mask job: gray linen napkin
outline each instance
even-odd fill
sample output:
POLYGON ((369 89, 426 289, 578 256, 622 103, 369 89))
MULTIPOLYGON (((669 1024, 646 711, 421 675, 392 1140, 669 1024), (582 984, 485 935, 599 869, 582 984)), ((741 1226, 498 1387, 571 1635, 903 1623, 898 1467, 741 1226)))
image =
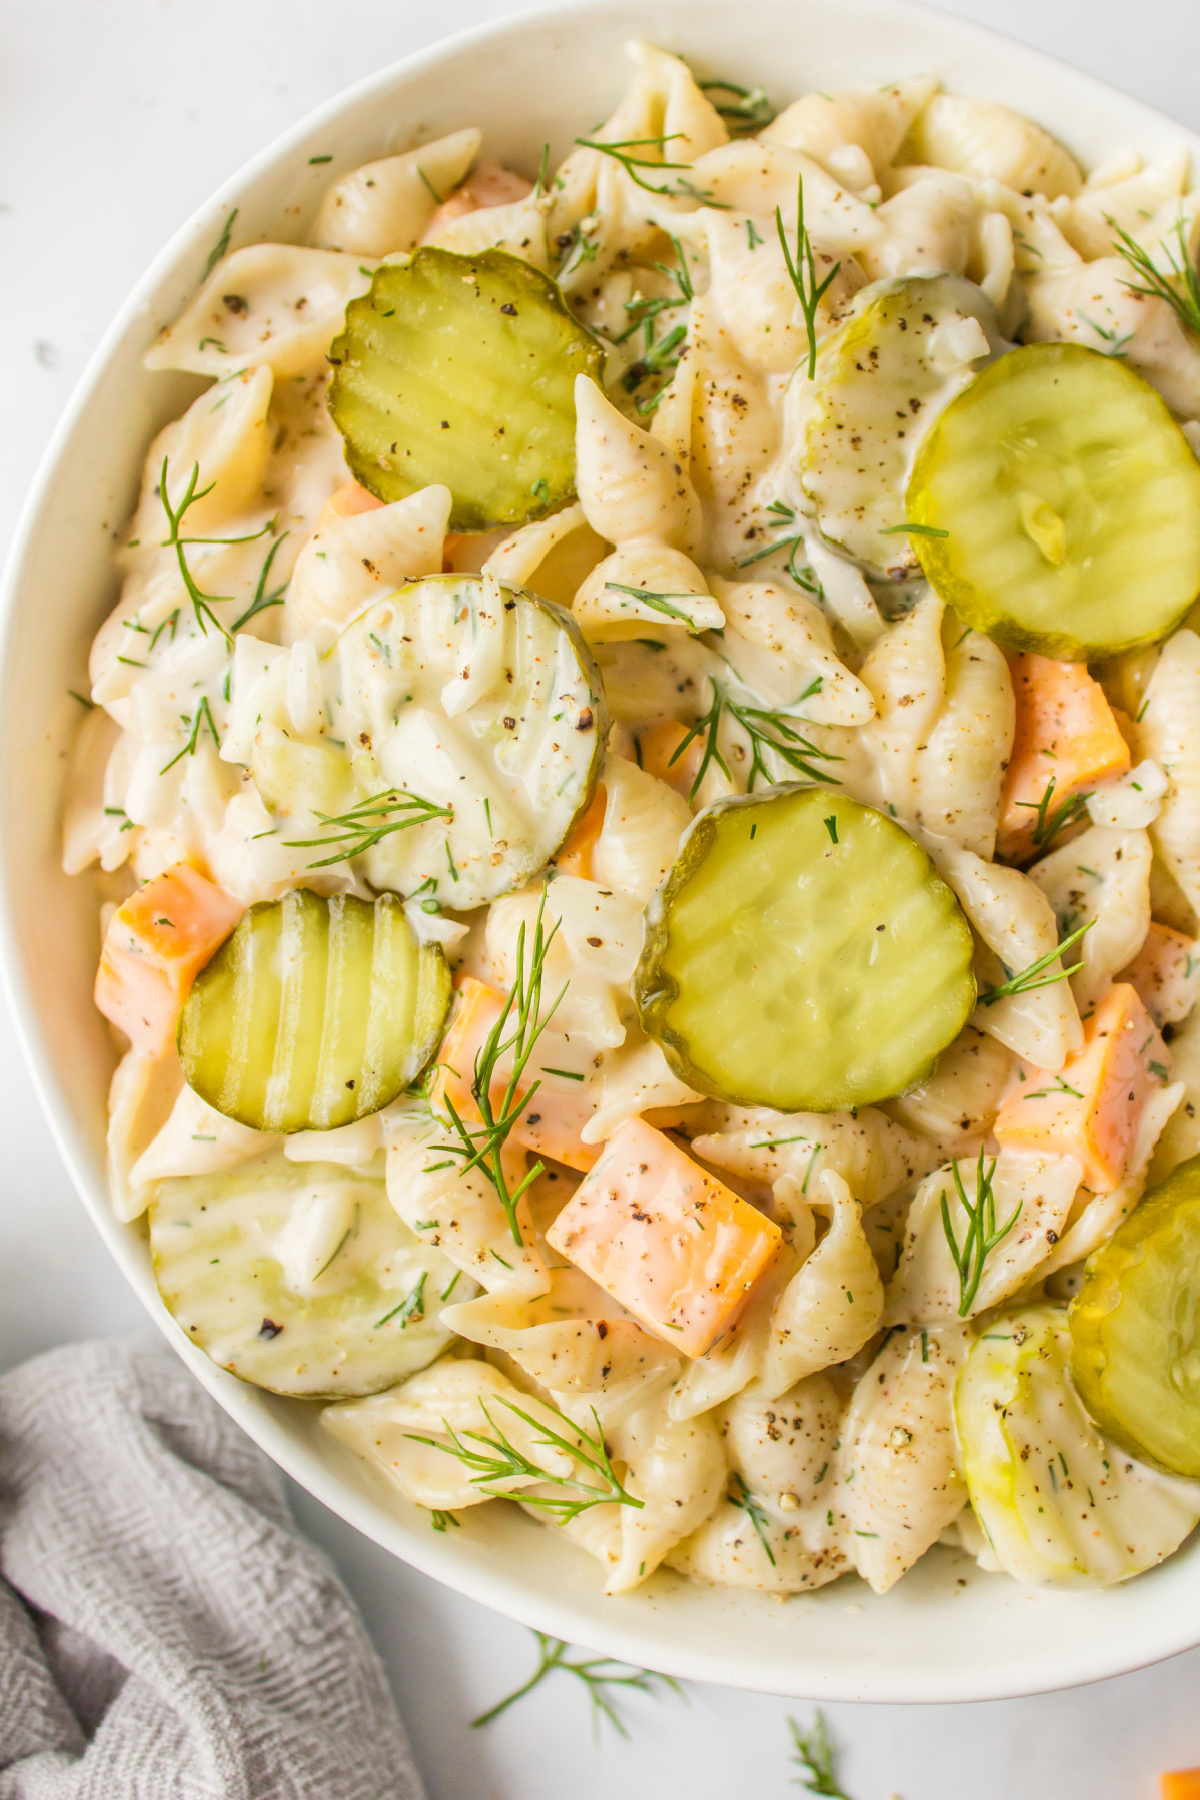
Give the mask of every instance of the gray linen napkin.
POLYGON ((142 1336, 57 1349, 0 1378, 0 1800, 422 1800, 422 1790, 385 1677, 352 1602, 321 1552, 294 1532, 278 1472, 212 1401, 162 1339, 142 1336))

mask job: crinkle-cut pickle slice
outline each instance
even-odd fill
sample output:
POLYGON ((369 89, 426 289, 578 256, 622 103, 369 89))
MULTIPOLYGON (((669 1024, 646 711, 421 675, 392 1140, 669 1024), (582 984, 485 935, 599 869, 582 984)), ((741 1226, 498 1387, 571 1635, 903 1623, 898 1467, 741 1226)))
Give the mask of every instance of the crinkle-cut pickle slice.
POLYGON ((1083 1286, 1070 1307, 1074 1376, 1081 1396, 1102 1429, 1131 1454, 1172 1474, 1200 1480, 1200 1159, 1186 1161, 1149 1194, 1087 1263, 1083 1286))
MULTIPOLYGON (((389 1203, 382 1178, 331 1164, 290 1162, 276 1150, 228 1173, 164 1181, 148 1215, 156 1282, 166 1306, 190 1337, 213 1361, 245 1380, 279 1393, 307 1397, 364 1395, 389 1387, 430 1363, 452 1336, 438 1322, 440 1297, 456 1273, 446 1256, 405 1227, 389 1203)), ((459 1282, 455 1296, 469 1297, 474 1284, 459 1282)))
POLYGON ((906 487, 920 441, 930 422, 971 378, 982 357, 1002 348, 994 307, 981 290, 962 276, 938 275, 877 282, 859 291, 848 319, 821 344, 812 382, 802 361, 789 387, 787 403, 796 477, 824 535, 860 561, 895 578, 917 565, 913 547, 904 531, 906 487), (958 354, 943 355, 958 339, 958 354))
POLYGON ((591 802, 604 758, 609 722, 600 672, 570 613, 549 601, 470 576, 439 576, 416 583, 367 610, 347 627, 320 666, 331 723, 303 743, 290 729, 282 684, 264 708, 250 767, 265 803, 290 818, 283 838, 303 845, 308 868, 346 854, 374 889, 423 896, 426 902, 464 913, 513 890, 547 864, 591 802), (404 812, 386 810, 389 797, 417 795, 440 810, 426 821, 377 833, 348 826, 404 823, 404 812), (346 793, 340 818, 329 816, 330 767, 346 793))
POLYGON ((682 844, 677 862, 647 911, 645 943, 633 984, 643 1026, 658 1041, 679 1077, 699 1091, 743 1105, 767 1105, 782 1111, 837 1111, 901 1094, 926 1077, 969 1018, 976 998, 971 932, 957 902, 923 849, 897 824, 859 801, 811 787, 780 786, 764 794, 723 800, 697 817, 682 844))
POLYGON ((947 407, 922 444, 908 488, 908 519, 946 535, 911 534, 927 578, 965 622, 1013 649, 1076 662, 1107 657, 1157 641, 1178 624, 1200 591, 1200 465, 1164 402, 1147 382, 1119 359, 1081 346, 1049 343, 1022 347, 991 365, 947 407))
POLYGON ((453 496, 450 528, 467 532, 540 518, 574 495, 575 460, 574 380, 581 373, 600 379, 604 356, 601 345, 571 313, 554 281, 519 258, 496 249, 469 256, 426 246, 407 260, 378 267, 368 293, 347 306, 346 325, 331 347, 330 413, 345 440, 347 461, 359 482, 387 503, 433 483, 445 484, 453 496))
POLYGON ((975 1342, 955 1384, 955 1422, 969 1498, 1001 1566, 1018 1581, 1100 1587, 1131 1578, 1175 1552, 1200 1518, 1200 1489, 1190 1489, 1121 1454, 1087 1414, 1071 1379, 1071 1338, 1064 1306, 1039 1304, 993 1313, 975 1342))
POLYGON ((420 944, 397 896, 384 893, 372 903, 347 894, 326 898, 299 888, 280 900, 252 905, 190 990, 179 1024, 178 1049, 185 1080, 206 1102, 225 1115, 257 1129, 287 1133, 343 1126, 385 1107, 408 1086, 434 1053, 449 1004, 450 979, 440 944, 420 944))

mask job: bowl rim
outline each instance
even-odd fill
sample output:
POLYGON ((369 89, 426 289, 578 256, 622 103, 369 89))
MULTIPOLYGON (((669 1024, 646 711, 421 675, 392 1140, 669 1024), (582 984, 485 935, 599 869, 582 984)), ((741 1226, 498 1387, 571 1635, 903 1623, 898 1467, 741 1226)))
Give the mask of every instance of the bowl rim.
MULTIPOLYGON (((0 786, 0 977, 21 1050, 57 1150, 87 1213, 155 1324, 216 1400, 279 1467, 334 1513, 422 1573, 520 1623, 640 1666, 646 1645, 631 1612, 614 1602, 601 1621, 588 1620, 583 1638, 573 1602, 530 1593, 517 1576, 497 1573, 459 1557, 451 1544, 430 1534, 415 1535, 399 1517, 386 1532, 371 1501, 283 1429, 260 1392, 211 1364, 148 1290, 127 1229, 118 1223, 49 1054, 29 973, 24 964, 12 900, 14 869, 8 785, 0 786)), ((0 680, 7 681, 26 569, 61 460, 119 348, 166 277, 222 227, 246 190, 329 127, 346 123, 364 103, 464 51, 478 51, 531 25, 568 26, 584 17, 602 18, 620 8, 623 0, 545 0, 436 40, 353 82, 312 109, 227 177, 176 229, 142 274, 102 335, 45 446, 21 509, 0 583, 0 680)), ((659 1660, 664 1672, 685 1679, 802 1698, 904 1704, 1000 1700, 1062 1689, 1130 1672, 1181 1654, 1200 1643, 1200 1622, 1180 1606, 1177 1621, 1134 1649, 1083 1633, 1069 1665, 1031 1649, 1024 1673, 987 1681, 978 1670, 932 1682, 911 1668, 864 1663, 853 1680, 842 1670, 826 1673, 814 1657, 802 1688, 767 1661, 684 1647, 659 1660)), ((886 10, 977 50, 1003 45, 1046 73, 1060 72, 1097 102, 1119 95, 1126 118, 1140 112, 1148 128, 1167 126, 1200 164, 1200 136, 1157 109, 1054 55, 1024 44, 1011 35, 918 0, 816 0, 839 13, 886 10)))

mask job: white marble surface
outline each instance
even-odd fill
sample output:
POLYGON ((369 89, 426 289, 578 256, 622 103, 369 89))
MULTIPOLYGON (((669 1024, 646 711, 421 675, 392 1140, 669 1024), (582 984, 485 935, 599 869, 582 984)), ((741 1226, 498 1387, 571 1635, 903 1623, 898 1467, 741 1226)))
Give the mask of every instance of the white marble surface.
MULTIPOLYGON (((124 293, 172 230, 215 185, 278 132, 353 79, 439 36, 511 9, 501 0, 444 0, 435 11, 401 0, 5 0, 0 7, 0 337, 6 361, 0 428, 0 545, 6 544, 38 456, 75 381, 124 293)), ((484 1732, 471 1732, 469 1718, 521 1681, 533 1657, 527 1633, 413 1573, 301 1495, 302 1522, 329 1550, 359 1600, 394 1681, 433 1800, 599 1800, 625 1791, 640 1800, 717 1800, 790 1791, 786 1714, 807 1720, 811 1709, 756 1695, 697 1688, 683 1702, 634 1699, 627 1742, 607 1731, 594 1743, 583 1693, 561 1675, 484 1732)), ((1200 1650, 1153 1670, 1068 1694, 965 1708, 830 1708, 845 1787, 858 1800, 1154 1800, 1158 1769, 1200 1763, 1200 1650)), ((140 1328, 145 1321, 75 1201, 39 1114, 6 1019, 0 1022, 0 1368, 65 1340, 140 1328)), ((1001 26, 1200 126, 1200 7, 1192 0, 1007 0, 958 0, 948 9, 1001 26)))

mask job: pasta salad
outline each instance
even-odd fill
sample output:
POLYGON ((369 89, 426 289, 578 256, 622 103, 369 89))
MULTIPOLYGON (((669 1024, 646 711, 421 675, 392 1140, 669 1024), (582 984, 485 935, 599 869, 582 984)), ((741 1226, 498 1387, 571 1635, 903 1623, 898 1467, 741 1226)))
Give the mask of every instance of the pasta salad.
POLYGON ((215 1363, 277 1394, 325 1401, 323 1424, 449 1532, 481 1505, 514 1505, 597 1560, 613 1595, 656 1573, 786 1595, 856 1572, 881 1594, 940 1541, 1022 1581, 1111 1584, 1170 1556, 1200 1521, 1200 640, 1188 621, 1200 590, 1200 221, 1184 154, 1085 171, 1044 129, 1002 105, 943 93, 933 78, 799 99, 784 109, 639 41, 627 96, 559 165, 518 173, 490 159, 473 127, 332 176, 306 243, 234 243, 233 213, 193 299, 145 359, 206 384, 150 446, 114 611, 97 634, 65 804, 65 869, 98 869, 103 935, 95 999, 121 1041, 108 1124, 113 1207, 147 1235, 163 1303, 215 1363))

